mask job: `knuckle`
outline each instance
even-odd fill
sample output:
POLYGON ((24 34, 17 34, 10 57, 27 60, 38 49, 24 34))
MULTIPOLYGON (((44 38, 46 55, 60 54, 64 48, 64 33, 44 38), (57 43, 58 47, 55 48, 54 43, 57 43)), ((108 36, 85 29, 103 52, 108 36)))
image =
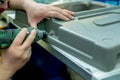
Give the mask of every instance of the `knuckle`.
POLYGON ((23 54, 20 52, 21 53, 18 53, 14 56, 18 59, 22 59, 23 58, 23 54))

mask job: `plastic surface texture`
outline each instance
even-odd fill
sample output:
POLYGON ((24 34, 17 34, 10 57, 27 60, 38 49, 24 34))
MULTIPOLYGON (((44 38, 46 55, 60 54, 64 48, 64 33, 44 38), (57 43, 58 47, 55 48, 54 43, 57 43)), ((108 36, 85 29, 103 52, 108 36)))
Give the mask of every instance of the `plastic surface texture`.
MULTIPOLYGON (((119 36, 120 28, 119 30, 120 22, 120 18, 119 20, 120 12, 120 7, 118 6, 112 7, 114 6, 107 6, 104 4, 99 2, 91 1, 78 1, 73 2, 67 2, 63 3, 55 4, 54 5, 59 7, 68 9, 74 11, 75 11, 75 19, 70 21, 64 21, 57 19, 48 19, 44 20, 38 24, 38 26, 40 30, 44 30, 48 32, 50 34, 46 41, 47 41, 52 45, 54 45, 60 49, 90 64, 103 71, 111 71, 115 66, 119 60, 120 46, 120 40, 119 36)), ((19 12, 17 12, 16 19, 15 23, 17 23, 17 25, 21 25, 26 24, 23 16, 23 14, 21 18, 19 12)))
POLYGON ((113 69, 117 63, 118 59, 119 61, 120 49, 120 39, 119 35, 120 31, 119 27, 120 25, 120 8, 119 6, 117 7, 113 7, 97 9, 88 11, 76 12, 75 19, 67 22, 55 19, 49 20, 45 20, 39 24, 39 28, 41 28, 43 26, 46 31, 51 34, 47 41, 64 51, 69 53, 78 58, 104 71, 109 71, 113 69))

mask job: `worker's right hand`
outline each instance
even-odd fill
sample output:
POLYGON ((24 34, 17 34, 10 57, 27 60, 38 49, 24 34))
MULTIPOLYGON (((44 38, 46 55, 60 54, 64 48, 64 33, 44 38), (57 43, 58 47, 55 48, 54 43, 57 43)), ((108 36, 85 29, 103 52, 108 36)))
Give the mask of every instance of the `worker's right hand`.
POLYGON ((19 69, 24 66, 26 62, 30 59, 31 53, 31 45, 36 35, 36 31, 34 30, 32 30, 30 34, 26 39, 27 40, 24 40, 26 36, 27 32, 27 29, 25 28, 23 29, 22 29, 16 37, 11 45, 8 49, 4 50, 1 57, 2 57, 0 65, 4 68, 2 69, 5 69, 11 72, 13 72, 13 74, 19 69))

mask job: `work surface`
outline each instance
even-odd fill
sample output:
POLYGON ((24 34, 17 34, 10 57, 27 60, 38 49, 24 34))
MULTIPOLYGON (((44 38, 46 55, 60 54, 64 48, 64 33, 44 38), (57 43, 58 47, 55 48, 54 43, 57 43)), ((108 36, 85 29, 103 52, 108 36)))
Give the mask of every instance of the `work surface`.
POLYGON ((50 52, 50 54, 54 55, 56 57, 61 61, 66 64, 66 65, 72 69, 86 80, 116 80, 114 79, 119 80, 120 78, 120 65, 117 65, 116 68, 109 72, 104 72, 98 69, 93 66, 90 65, 79 59, 78 59, 75 57, 71 55, 70 54, 63 51, 62 51, 58 48, 53 45, 47 43, 41 40, 40 42, 39 40, 38 44, 40 44, 40 46, 44 47, 46 50, 50 52))
MULTIPOLYGON (((95 67, 80 59, 72 54, 69 53, 65 51, 60 48, 59 48, 55 45, 51 44, 53 43, 48 43, 49 41, 48 42, 41 40, 37 42, 39 43, 38 44, 43 47, 53 55, 58 58, 58 59, 64 63, 69 67, 72 69, 82 77, 87 80, 118 80, 120 79, 119 75, 120 77, 120 67, 119 69, 120 65, 118 63, 113 70, 106 72, 103 71, 95 67)), ((23 22, 26 22, 27 20, 22 18, 23 21, 19 20, 21 19, 21 17, 19 13, 15 20, 11 19, 10 18, 10 22, 16 26, 17 27, 21 28, 21 27, 26 25, 27 28, 28 26, 28 24, 23 22)), ((98 25, 102 25, 99 22, 99 21, 94 22, 97 23, 98 25)), ((47 31, 49 31, 52 29, 50 28, 46 28, 47 31)), ((79 17, 79 14, 75 16, 78 16, 79 20, 82 18, 79 17)), ((53 29, 53 33, 54 31, 56 29, 53 29)), ((5 15, 4 15, 5 17, 7 16, 5 15)), ((103 12, 102 14, 104 14, 103 12)), ((97 15, 99 15, 98 13, 97 15)), ((59 23, 58 21, 57 23, 59 23)), ((56 37, 55 39, 57 39, 56 37)))

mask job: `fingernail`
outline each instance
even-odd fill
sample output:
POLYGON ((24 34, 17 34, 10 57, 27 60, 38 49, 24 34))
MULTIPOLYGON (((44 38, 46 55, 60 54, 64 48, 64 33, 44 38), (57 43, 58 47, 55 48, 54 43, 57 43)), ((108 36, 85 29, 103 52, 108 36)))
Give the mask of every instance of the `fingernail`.
POLYGON ((71 17, 72 20, 76 18, 75 17, 71 17))
POLYGON ((67 18, 66 18, 67 21, 71 19, 67 18))
POLYGON ((75 13, 71 12, 73 16, 73 14, 75 13))

